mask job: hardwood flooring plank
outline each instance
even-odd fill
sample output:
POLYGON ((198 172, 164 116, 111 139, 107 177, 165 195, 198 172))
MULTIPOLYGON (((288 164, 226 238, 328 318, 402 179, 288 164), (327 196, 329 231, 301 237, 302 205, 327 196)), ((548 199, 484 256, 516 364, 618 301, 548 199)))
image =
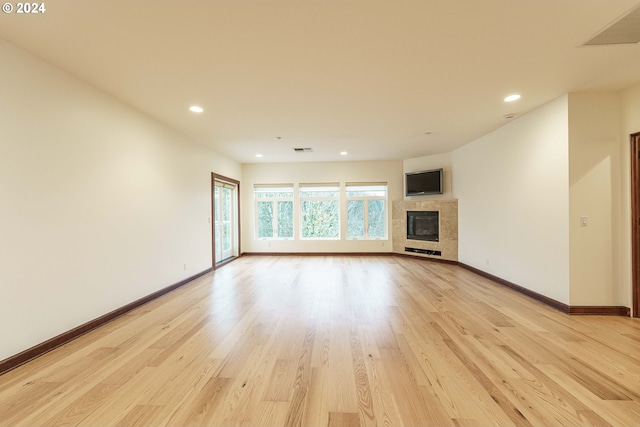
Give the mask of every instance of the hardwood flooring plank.
POLYGON ((376 424, 370 385, 361 345, 357 324, 353 324, 350 329, 351 355, 355 380, 357 403, 361 421, 363 426, 375 426, 376 424))
POLYGON ((173 416, 170 420, 170 425, 189 426, 201 426, 210 425, 213 421, 216 415, 216 411, 229 389, 231 382, 230 378, 211 377, 206 383, 204 387, 182 408, 180 412, 173 416))
POLYGON ((636 410, 640 406, 634 407, 629 405, 640 405, 638 402, 614 400, 612 401, 606 401, 601 399, 585 388, 573 378, 560 369, 552 365, 541 365, 537 367, 548 376, 553 379, 559 384, 562 384, 564 388, 571 392, 572 396, 580 400, 607 423, 613 426, 637 426, 640 419, 640 413, 636 410))
POLYGON ((288 402, 261 401, 258 405, 255 414, 257 415, 249 420, 245 420, 241 425, 245 427, 266 426, 281 426, 285 425, 289 404, 288 402))
MULTIPOLYGON (((466 368, 472 378, 474 378, 495 404, 501 411, 492 411, 488 414, 484 414, 484 419, 492 419, 492 424, 502 424, 506 422, 504 415, 516 426, 531 426, 531 422, 522 412, 507 396, 502 390, 500 386, 490 379, 466 353, 452 340, 444 340, 444 344, 450 349, 452 353, 466 368)), ((507 383, 504 378, 502 384, 507 383)), ((456 417, 457 420, 462 417, 456 417)))
POLYGON ((308 398, 307 410, 304 415, 303 426, 327 426, 329 413, 328 404, 328 395, 334 391, 327 388, 328 368, 317 368, 313 367, 311 374, 311 383, 307 394, 308 398))
POLYGON ((46 400, 51 400, 55 398, 55 392, 62 387, 61 383, 33 381, 27 383, 14 395, 5 397, 0 403, 0 425, 5 426, 13 426, 19 424, 33 412, 39 408, 46 400))
POLYGON ((342 321, 331 321, 331 341, 329 359, 329 367, 327 379, 327 386, 332 391, 328 398, 328 407, 331 412, 347 412, 349 413, 358 411, 355 375, 353 369, 352 358, 349 337, 349 323, 342 321))
POLYGON ((375 419, 378 426, 393 427, 401 427, 407 425, 403 423, 403 417, 400 413, 393 394, 375 391, 373 393, 373 400, 375 419))
POLYGON ((578 413, 578 417, 581 421, 581 425, 585 426, 596 427, 612 427, 612 425, 600 416, 595 412, 591 410, 579 410, 578 413))
POLYGON ((137 405, 121 420, 114 425, 117 427, 142 427, 150 425, 151 416, 162 408, 158 406, 148 405, 137 405))
POLYGON ((570 352, 585 363, 593 363, 594 359, 600 362, 596 368, 631 390, 640 390, 640 372, 628 368, 639 362, 633 357, 596 342, 580 342, 573 345, 570 352))
POLYGON ((296 366, 292 360, 288 359, 278 359, 267 381, 267 386, 262 399, 266 401, 271 401, 290 402, 295 378, 296 366))
MULTIPOLYGON (((558 346, 552 358, 554 365, 562 369, 584 387, 589 390, 597 396, 604 400, 625 400, 640 399, 640 391, 636 392, 627 388, 605 374, 601 371, 580 360, 569 352, 558 346)), ((553 345, 546 336, 543 344, 546 349, 553 345)), ((504 346, 505 351, 511 352, 514 356, 516 353, 509 346, 504 346)))
POLYGON ((312 354, 311 367, 328 367, 329 362, 330 342, 330 321, 326 320, 318 320, 316 328, 315 337, 313 345, 312 354))
MULTIPOLYGON (((101 419, 100 423, 104 423, 103 414, 109 414, 108 425, 114 425, 117 421, 123 417, 134 407, 138 404, 138 397, 148 390, 153 378, 157 377, 154 369, 145 367, 140 371, 136 373, 132 380, 122 384, 111 384, 117 387, 117 393, 106 396, 99 405, 94 406, 92 411, 86 411, 85 417, 80 424, 91 425, 92 420, 101 419), (121 396, 128 396, 128 399, 121 399, 121 396)), ((38 410, 33 412, 24 418, 22 424, 26 426, 46 426, 47 422, 55 413, 61 409, 60 402, 70 402, 78 399, 96 384, 92 382, 73 387, 70 392, 60 395, 58 400, 53 401, 41 406, 38 410)))
POLYGON ((72 426, 79 425, 94 409, 99 407, 108 397, 117 391, 120 385, 112 384, 105 384, 99 383, 86 393, 59 412, 54 416, 46 421, 46 425, 51 426, 72 426))
POLYGON ((413 425, 438 426, 449 426, 453 425, 451 418, 447 416, 446 412, 429 389, 416 384, 410 369, 404 361, 400 351, 396 349, 381 349, 382 360, 388 373, 394 391, 393 393, 400 412, 406 419, 404 424, 413 425))
POLYGON ((359 417, 357 413, 351 413, 329 412, 329 422, 328 427, 360 427, 360 422, 359 417))

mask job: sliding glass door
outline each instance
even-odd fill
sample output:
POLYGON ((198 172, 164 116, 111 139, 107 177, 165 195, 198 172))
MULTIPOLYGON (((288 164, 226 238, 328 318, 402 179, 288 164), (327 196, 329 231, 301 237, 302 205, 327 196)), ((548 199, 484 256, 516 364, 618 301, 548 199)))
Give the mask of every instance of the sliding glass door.
POLYGON ((238 185, 232 182, 228 182, 218 179, 214 179, 213 199, 214 209, 214 241, 215 265, 238 255, 238 185))

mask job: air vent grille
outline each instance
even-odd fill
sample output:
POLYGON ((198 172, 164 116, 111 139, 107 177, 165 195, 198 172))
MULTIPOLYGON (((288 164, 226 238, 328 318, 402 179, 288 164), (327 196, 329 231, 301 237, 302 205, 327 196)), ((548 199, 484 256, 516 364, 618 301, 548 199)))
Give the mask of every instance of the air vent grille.
POLYGON ((308 148, 309 147, 305 148, 294 148, 292 149, 296 152, 311 152, 313 151, 312 148, 308 148))
POLYGON ((619 44, 634 44, 640 42, 640 5, 638 5, 628 13, 606 28, 584 44, 586 46, 610 45, 619 44))

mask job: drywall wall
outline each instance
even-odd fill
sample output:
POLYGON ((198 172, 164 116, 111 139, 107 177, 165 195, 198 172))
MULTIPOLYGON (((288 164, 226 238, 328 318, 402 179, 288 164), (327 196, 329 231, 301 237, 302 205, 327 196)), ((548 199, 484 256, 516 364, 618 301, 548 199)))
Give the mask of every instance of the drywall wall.
POLYGON ((459 199, 459 261, 566 304, 569 304, 569 230, 568 225, 569 207, 568 146, 568 96, 563 96, 454 151, 452 157, 453 198, 459 199))
POLYGON ((585 306, 630 305, 622 283, 614 279, 614 248, 619 248, 623 239, 620 226, 621 186, 621 156, 619 145, 621 134, 621 109, 620 94, 611 92, 581 92, 569 94, 569 202, 570 258, 570 305, 585 306))
POLYGON ((0 360, 15 354, 151 293, 211 267, 211 225, 210 172, 240 179, 241 165, 198 145, 89 85, 5 42, 0 40, 0 198, 2 205, 0 212, 0 360))
MULTIPOLYGON (((443 168, 443 180, 442 184, 443 188, 443 194, 416 196, 405 196, 405 200, 410 201, 418 201, 438 199, 452 199, 452 182, 451 159, 451 153, 444 153, 435 155, 419 157, 419 158, 406 159, 403 163, 404 173, 436 169, 443 168)), ((405 184, 403 180, 403 190, 405 184)))
MULTIPOLYGON (((241 205, 242 217, 242 252, 392 252, 391 201, 403 200, 403 176, 402 161, 371 161, 353 162, 344 161, 338 162, 267 164, 243 164, 241 205), (295 207, 299 205, 294 202, 294 240, 264 240, 256 238, 255 225, 255 208, 253 189, 255 184, 292 184, 296 186, 301 183, 337 183, 343 185, 347 182, 386 182, 388 186, 388 208, 387 212, 388 240, 346 240, 345 221, 342 221, 341 240, 302 240, 299 236, 299 213, 295 207)), ((341 209, 341 216, 346 212, 343 197, 341 209)))

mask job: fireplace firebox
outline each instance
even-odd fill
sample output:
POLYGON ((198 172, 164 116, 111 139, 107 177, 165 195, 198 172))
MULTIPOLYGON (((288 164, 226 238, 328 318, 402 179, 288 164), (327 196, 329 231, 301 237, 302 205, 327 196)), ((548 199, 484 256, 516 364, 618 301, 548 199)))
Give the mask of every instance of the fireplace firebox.
POLYGON ((439 211, 407 211, 407 239, 416 240, 432 241, 439 242, 439 211))

